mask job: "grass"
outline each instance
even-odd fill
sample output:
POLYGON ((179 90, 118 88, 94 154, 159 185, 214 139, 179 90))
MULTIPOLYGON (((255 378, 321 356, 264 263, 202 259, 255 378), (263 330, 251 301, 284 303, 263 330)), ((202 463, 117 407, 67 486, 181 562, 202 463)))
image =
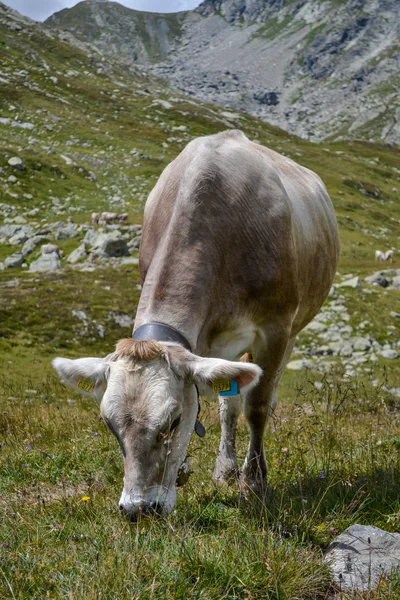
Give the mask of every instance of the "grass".
MULTIPOLYGON (((381 360, 349 379, 339 365, 329 374, 286 371, 281 382, 279 406, 266 436, 269 475, 267 497, 240 500, 237 485, 217 490, 211 479, 218 447, 219 427, 217 400, 202 401, 202 419, 208 431, 205 440, 194 437, 190 447, 192 477, 179 492, 176 509, 166 520, 148 519, 132 525, 120 516, 117 504, 122 488, 123 468, 119 447, 99 419, 98 405, 59 385, 49 363, 54 356, 106 355, 131 330, 117 326, 111 312, 134 314, 139 295, 138 266, 104 262, 93 272, 81 272, 67 267, 54 274, 35 274, 20 268, 0 272, 0 598, 31 599, 182 599, 312 600, 334 598, 335 589, 322 554, 336 534, 355 522, 372 524, 394 532, 400 528, 400 476, 399 400, 385 390, 398 386, 398 361, 381 360), (83 310, 88 318, 87 330, 71 311, 83 310), (100 337, 96 325, 105 326, 104 338, 100 337)), ((129 72, 117 64, 105 62, 100 72, 95 58, 30 26, 18 33, 0 25, 0 58, 6 83, 0 87, 1 116, 35 124, 33 132, 0 124, 0 209, 10 217, 23 214, 40 228, 71 215, 77 224, 88 224, 91 210, 128 210, 130 223, 141 222, 144 202, 161 171, 192 138, 227 128, 220 109, 186 99, 136 69, 129 72), (26 171, 13 171, 7 160, 15 154, 23 159, 26 171), (170 100, 172 109, 164 109, 155 99, 170 100), (17 74, 24 67, 29 79, 17 74), (18 183, 7 181, 13 173, 18 183), (57 86, 48 77, 57 76, 57 86)), ((356 141, 314 145, 243 114, 239 126, 250 136, 318 172, 326 183, 337 212, 342 242, 340 273, 365 276, 377 269, 373 251, 397 247, 400 232, 399 181, 399 149, 356 141)), ((368 319, 368 331, 381 343, 399 331, 389 311, 400 312, 398 291, 373 291, 342 290, 353 328, 368 319)), ((339 594, 340 600, 388 600, 400 597, 400 578, 393 576, 372 593, 339 594)), ((249 437, 242 417, 239 428, 238 455, 243 460, 249 437)), ((59 243, 66 254, 80 244, 84 233, 59 243)), ((19 247, 0 245, 1 260, 19 247)), ((28 264, 37 257, 38 250, 26 259, 28 264)))

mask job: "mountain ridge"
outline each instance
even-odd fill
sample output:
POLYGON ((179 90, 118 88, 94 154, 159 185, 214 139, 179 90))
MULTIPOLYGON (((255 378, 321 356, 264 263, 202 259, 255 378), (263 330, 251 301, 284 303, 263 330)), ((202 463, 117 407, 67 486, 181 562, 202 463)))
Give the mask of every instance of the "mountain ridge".
POLYGON ((303 137, 313 140, 351 138, 379 140, 394 144, 400 144, 400 104, 397 92, 400 82, 397 65, 400 58, 400 5, 394 0, 207 0, 194 10, 168 14, 144 13, 123 7, 117 3, 86 0, 73 7, 56 13, 45 22, 46 26, 71 33, 83 42, 90 42, 105 55, 112 55, 133 64, 142 64, 152 72, 191 96, 236 110, 242 110, 303 137))

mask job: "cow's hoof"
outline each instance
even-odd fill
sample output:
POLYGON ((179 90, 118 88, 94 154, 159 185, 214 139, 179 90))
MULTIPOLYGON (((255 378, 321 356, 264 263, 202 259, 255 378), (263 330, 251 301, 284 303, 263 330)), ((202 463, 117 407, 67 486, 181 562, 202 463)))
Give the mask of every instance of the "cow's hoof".
POLYGON ((266 479, 249 479, 242 474, 239 480, 240 494, 241 498, 245 498, 248 499, 254 496, 259 498, 263 498, 266 496, 267 488, 267 484, 266 479))
POLYGON ((266 492, 267 483, 266 479, 267 475, 267 463, 261 464, 261 461, 253 459, 249 464, 246 458, 240 477, 240 486, 241 494, 247 496, 255 495, 261 498, 265 496, 266 492))
POLYGON ((235 461, 225 461, 218 459, 215 467, 213 475, 213 482, 219 486, 226 486, 231 484, 236 483, 239 477, 239 472, 237 464, 235 461))

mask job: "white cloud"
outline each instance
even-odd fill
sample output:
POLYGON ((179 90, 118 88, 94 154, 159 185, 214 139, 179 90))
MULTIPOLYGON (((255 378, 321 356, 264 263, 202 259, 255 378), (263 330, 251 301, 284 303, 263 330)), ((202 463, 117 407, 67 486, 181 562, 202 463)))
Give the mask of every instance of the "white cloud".
MULTIPOLYGON (((43 20, 52 14, 64 8, 71 7, 77 3, 76 0, 2 0, 9 6, 17 10, 22 14, 36 20, 43 20)), ((174 12, 192 9, 200 4, 200 0, 120 0, 120 4, 137 10, 157 12, 174 12)))

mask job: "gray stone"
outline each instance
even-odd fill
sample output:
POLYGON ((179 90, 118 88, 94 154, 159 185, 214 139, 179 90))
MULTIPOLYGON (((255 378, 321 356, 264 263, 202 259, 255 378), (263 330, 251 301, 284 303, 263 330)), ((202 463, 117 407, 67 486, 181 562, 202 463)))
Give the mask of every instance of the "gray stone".
POLYGON ((305 327, 303 331, 309 331, 317 333, 319 333, 327 331, 328 327, 323 323, 313 320, 305 327))
POLYGON ((127 245, 129 249, 129 250, 138 249, 140 246, 141 239, 141 235, 138 235, 130 240, 127 245))
POLYGON ((91 246, 95 244, 97 237, 101 234, 92 227, 88 228, 83 241, 87 244, 91 246))
POLYGON ((295 360, 290 362, 287 364, 287 368, 291 370, 316 370, 316 365, 312 361, 304 359, 298 359, 300 360, 295 360))
POLYGON ((400 534, 387 532, 374 526, 365 526, 356 524, 351 526, 338 536, 329 546, 325 555, 325 560, 332 570, 335 582, 339 585, 342 590, 351 589, 356 589, 365 591, 376 587, 382 575, 388 575, 395 569, 400 568, 400 534))
POLYGON ((380 353, 383 358, 390 359, 395 359, 399 356, 396 350, 389 348, 387 349, 385 349, 380 353))
POLYGON ((49 239, 45 236, 35 236, 26 241, 22 248, 22 253, 25 257, 26 256, 32 253, 38 244, 48 240, 49 239))
POLYGON ((76 227, 74 224, 70 223, 66 225, 56 229, 54 233, 54 235, 56 240, 60 240, 72 238, 76 236, 78 232, 76 227))
POLYGON ((117 313, 113 312, 109 314, 113 319, 115 323, 119 326, 123 328, 127 328, 132 326, 134 322, 134 319, 129 316, 128 314, 122 313, 117 313))
POLYGON ((400 313, 394 312, 396 311, 391 311, 390 314, 391 317, 395 318, 400 319, 400 313))
POLYGON ((391 289, 400 289, 400 275, 398 275, 394 277, 391 283, 391 289))
POLYGON ((4 264, 6 268, 14 268, 19 267, 23 264, 24 260, 24 256, 20 251, 9 256, 5 259, 4 264))
POLYGON ((0 244, 7 243, 9 239, 19 231, 21 230, 21 225, 8 224, 0 226, 0 244))
POLYGON ((371 342, 368 338, 358 337, 354 337, 350 339, 351 344, 352 343, 354 350, 359 351, 366 351, 370 349, 371 347, 371 342))
POLYGON ((25 232, 22 229, 16 233, 10 238, 9 239, 9 244, 14 245, 20 245, 25 243, 28 239, 28 237, 25 232))
POLYGON ((13 219, 13 220, 15 224, 26 224, 27 222, 27 221, 23 216, 19 215, 13 219))
POLYGON ((31 263, 29 270, 31 272, 49 272, 56 271, 61 268, 61 262, 59 256, 54 251, 53 253, 41 255, 37 260, 31 263))
POLYGON ((365 278, 365 280, 368 284, 372 285, 376 285, 384 288, 388 286, 391 280, 386 277, 380 272, 377 272, 372 275, 365 278))
POLYGON ((19 170, 25 170, 25 167, 22 159, 16 156, 14 157, 13 157, 8 160, 8 164, 13 167, 17 168, 19 170))
POLYGON ((353 352, 353 349, 351 344, 347 342, 346 342, 344 343, 343 343, 339 351, 339 355, 344 357, 348 357, 352 356, 353 352))
POLYGON ((124 256, 129 256, 129 250, 126 241, 122 237, 119 231, 113 231, 108 233, 101 233, 97 235, 95 242, 92 247, 91 250, 95 255, 101 258, 117 257, 124 256))
POLYGON ((67 259, 67 262, 74 264, 86 257, 86 252, 85 245, 83 242, 81 245, 71 252, 67 259))
POLYGON ((336 285, 337 288, 342 288, 346 287, 354 289, 362 289, 362 285, 360 277, 356 276, 341 283, 336 285))
POLYGON ((341 339, 340 340, 331 342, 328 344, 330 349, 336 354, 338 355, 341 351, 343 347, 343 346, 347 344, 348 343, 341 339))

